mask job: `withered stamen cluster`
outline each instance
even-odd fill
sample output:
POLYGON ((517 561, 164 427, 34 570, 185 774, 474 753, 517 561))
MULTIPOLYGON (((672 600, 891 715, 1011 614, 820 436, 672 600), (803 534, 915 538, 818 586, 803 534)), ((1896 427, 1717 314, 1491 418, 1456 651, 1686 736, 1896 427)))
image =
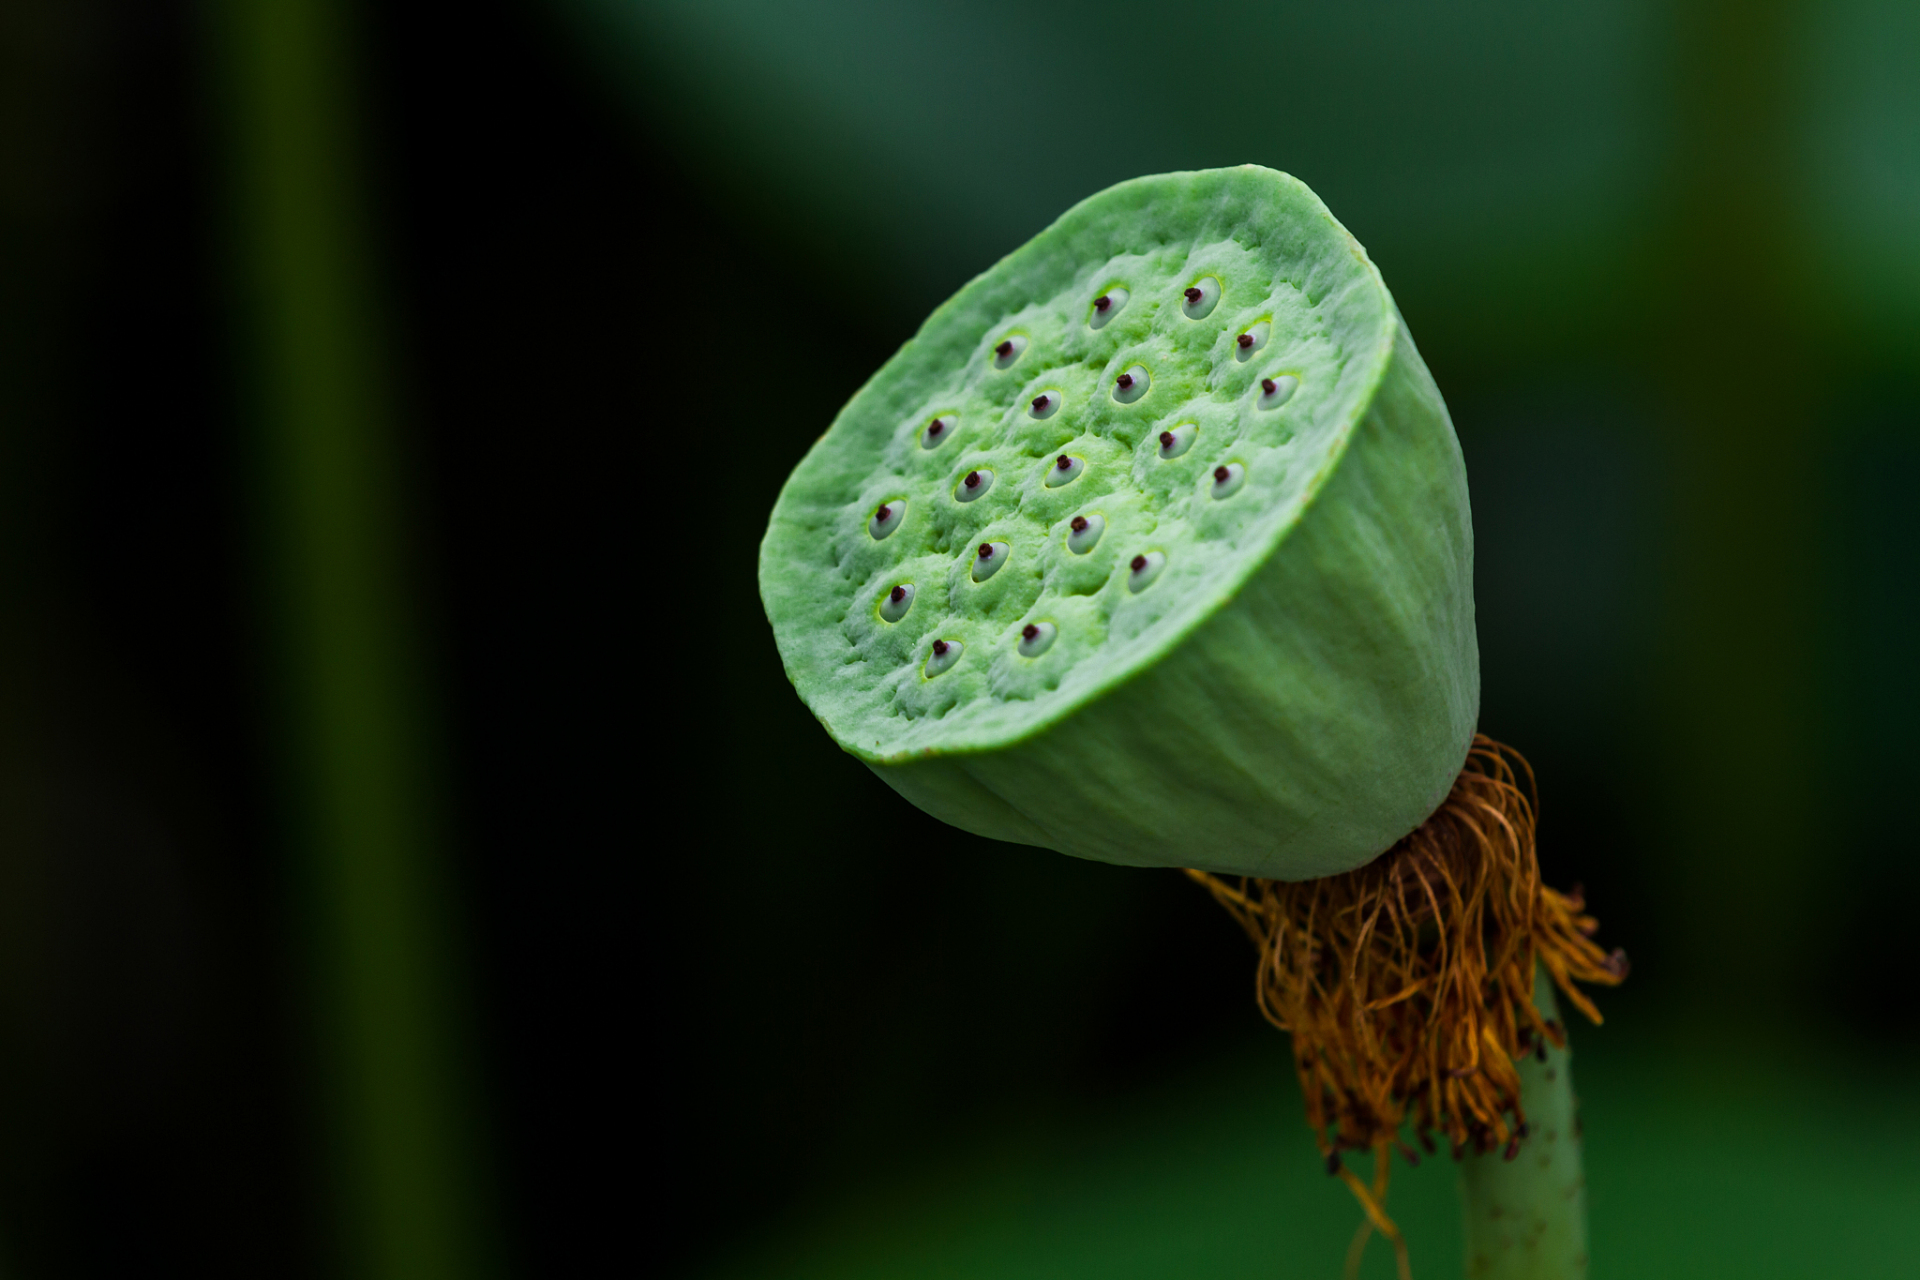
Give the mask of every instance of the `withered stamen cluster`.
POLYGON ((1535 849, 1535 801, 1531 769, 1513 750, 1477 734, 1464 767, 1438 812, 1381 857, 1349 873, 1310 881, 1232 880, 1189 870, 1244 927, 1259 949, 1258 1002, 1268 1021, 1291 1034, 1307 1113, 1331 1172, 1341 1175, 1366 1209, 1369 1222, 1402 1246, 1380 1205, 1392 1148, 1415 1164, 1418 1158, 1399 1138, 1403 1124, 1430 1154, 1437 1134, 1455 1154, 1501 1150, 1511 1158, 1527 1128, 1516 1064, 1524 1055, 1565 1043, 1564 1029, 1535 1010, 1531 994, 1538 964, 1571 1003, 1596 1024, 1601 1016, 1575 982, 1615 985, 1627 975, 1624 952, 1605 953, 1590 939, 1597 927, 1578 891, 1565 895, 1542 884, 1535 849), (1380 1165, 1373 1192, 1341 1164, 1340 1151, 1373 1151, 1380 1165))

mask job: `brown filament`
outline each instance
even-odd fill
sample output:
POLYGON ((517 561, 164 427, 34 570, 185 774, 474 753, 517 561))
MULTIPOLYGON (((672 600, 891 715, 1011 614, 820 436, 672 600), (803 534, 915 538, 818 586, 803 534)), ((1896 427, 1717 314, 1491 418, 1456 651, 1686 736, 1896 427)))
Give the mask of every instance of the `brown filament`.
POLYGON ((1597 1025, 1601 1015, 1574 981, 1616 986, 1627 974, 1623 952, 1604 953, 1590 938, 1597 928, 1578 889, 1565 895, 1542 884, 1535 849, 1535 797, 1532 770, 1515 751, 1477 734, 1464 767, 1443 804, 1427 821, 1374 861, 1346 874, 1300 882, 1224 878, 1189 870, 1247 931, 1259 950, 1257 998, 1264 1017, 1290 1034, 1308 1117, 1324 1155, 1336 1158, 1341 1149, 1376 1153, 1376 1191, 1336 1164, 1368 1214, 1354 1249, 1376 1228, 1394 1242, 1404 1274, 1404 1244, 1383 1210, 1387 1165, 1403 1124, 1427 1148, 1437 1134, 1459 1155, 1497 1150, 1516 1139, 1526 1121, 1515 1063, 1543 1042, 1565 1045, 1564 1029, 1533 1008, 1535 966, 1544 969, 1567 999, 1597 1025))

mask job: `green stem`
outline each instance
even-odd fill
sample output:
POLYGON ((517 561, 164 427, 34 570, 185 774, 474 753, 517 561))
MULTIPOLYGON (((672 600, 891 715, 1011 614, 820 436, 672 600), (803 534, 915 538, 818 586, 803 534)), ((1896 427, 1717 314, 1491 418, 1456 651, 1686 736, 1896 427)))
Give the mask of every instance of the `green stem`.
MULTIPOLYGON (((1476 1280, 1577 1280, 1587 1275, 1586 1198, 1577 1107, 1571 1079, 1570 1048, 1548 1048, 1544 1062, 1530 1055, 1519 1067, 1522 1099, 1530 1130, 1511 1162, 1500 1152, 1468 1156, 1462 1166, 1460 1183, 1465 1207, 1465 1275, 1476 1280)), ((1551 980, 1536 971, 1534 1002, 1544 1019, 1559 1017, 1551 980)))

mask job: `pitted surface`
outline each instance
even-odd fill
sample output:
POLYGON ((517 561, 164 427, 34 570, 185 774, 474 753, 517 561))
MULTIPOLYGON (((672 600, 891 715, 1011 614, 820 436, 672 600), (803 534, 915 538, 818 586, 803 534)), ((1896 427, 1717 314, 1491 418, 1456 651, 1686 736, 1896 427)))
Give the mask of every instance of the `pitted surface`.
POLYGON ((1100 193, 964 289, 853 400, 789 482, 762 553, 762 586, 791 677, 841 744, 871 759, 990 748, 1050 722, 1152 660, 1220 605, 1285 536, 1334 464, 1382 369, 1395 322, 1390 298, 1356 243, 1296 181, 1250 168, 1140 180, 1100 193), (1068 543, 1075 517, 1104 521, 1104 531, 1084 554, 1068 543), (911 606, 894 621, 885 605, 898 586, 912 586, 911 606), (958 661, 928 664, 936 640, 961 647, 958 661), (1005 545, 990 574, 980 574, 980 547, 1005 545), (976 471, 992 483, 968 502, 965 478, 976 471), (1131 564, 1144 555, 1158 565, 1144 586, 1131 564), (1021 644, 1028 627, 1045 624, 1047 645, 1021 644), (875 516, 905 506, 895 528, 875 516))

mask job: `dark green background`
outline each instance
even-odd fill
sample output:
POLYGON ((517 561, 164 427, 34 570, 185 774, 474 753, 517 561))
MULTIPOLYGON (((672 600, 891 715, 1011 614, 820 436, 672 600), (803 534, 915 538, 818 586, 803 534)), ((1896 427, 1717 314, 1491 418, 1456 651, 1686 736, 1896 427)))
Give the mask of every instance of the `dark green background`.
MULTIPOLYGON (((1599 1030, 1574 1026, 1587 1121, 1596 1275, 1903 1276, 1920 1269, 1912 938, 1920 541, 1920 11, 1895 0, 1514 4, 635 3, 17 0, 0 10, 0 1275, 1335 1275, 1357 1212, 1314 1164, 1279 1038, 1253 1014, 1250 952, 1214 906, 1177 876, 1087 865, 938 828, 831 746, 787 688, 757 606, 753 550, 779 482, 838 406, 943 297, 1083 195, 1138 172, 1256 161, 1307 180, 1379 262, 1456 416, 1473 484, 1486 729, 1540 770, 1548 876, 1578 882, 1636 969, 1599 1030)), ((1458 1232, 1445 1162, 1396 1185, 1421 1276, 1453 1274, 1458 1232)))

